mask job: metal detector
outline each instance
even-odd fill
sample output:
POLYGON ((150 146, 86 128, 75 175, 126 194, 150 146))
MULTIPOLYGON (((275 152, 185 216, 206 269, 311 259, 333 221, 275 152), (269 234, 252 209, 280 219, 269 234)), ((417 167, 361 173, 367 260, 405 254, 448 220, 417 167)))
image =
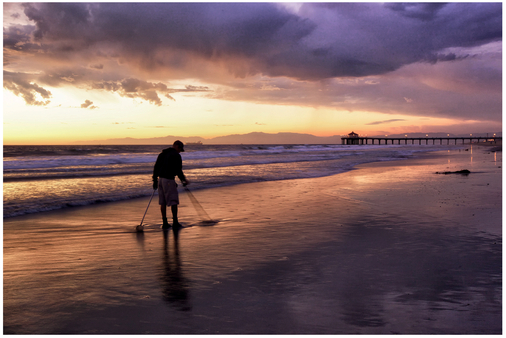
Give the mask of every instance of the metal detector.
POLYGON ((137 232, 143 232, 144 228, 142 224, 147 212, 152 199, 156 190, 153 190, 153 192, 150 199, 147 207, 143 217, 141 221, 140 225, 137 226, 136 229, 137 232))

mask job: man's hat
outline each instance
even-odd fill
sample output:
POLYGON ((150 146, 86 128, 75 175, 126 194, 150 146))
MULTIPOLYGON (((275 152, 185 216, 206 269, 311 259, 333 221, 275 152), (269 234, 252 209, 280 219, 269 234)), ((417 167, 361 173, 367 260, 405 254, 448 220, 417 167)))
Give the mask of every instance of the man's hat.
POLYGON ((184 144, 180 141, 178 140, 174 142, 173 145, 173 146, 177 146, 176 145, 180 147, 181 152, 184 152, 184 144))

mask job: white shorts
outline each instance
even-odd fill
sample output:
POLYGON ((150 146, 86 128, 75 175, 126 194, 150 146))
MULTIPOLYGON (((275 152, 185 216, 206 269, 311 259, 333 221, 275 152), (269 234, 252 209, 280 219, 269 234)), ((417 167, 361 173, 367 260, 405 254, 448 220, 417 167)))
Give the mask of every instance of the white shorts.
POLYGON ((159 178, 158 182, 158 186, 159 204, 164 205, 170 206, 179 204, 179 199, 177 187, 178 186, 174 179, 159 178))

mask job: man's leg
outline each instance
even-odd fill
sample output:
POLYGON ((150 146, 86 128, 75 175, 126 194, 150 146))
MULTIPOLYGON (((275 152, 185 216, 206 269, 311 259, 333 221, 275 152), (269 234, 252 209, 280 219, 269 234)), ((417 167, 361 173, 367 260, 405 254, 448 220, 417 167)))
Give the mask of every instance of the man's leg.
POLYGON ((173 226, 179 226, 178 217, 178 205, 172 205, 171 208, 173 219, 173 226))
POLYGON ((166 205, 160 205, 160 208, 162 216, 163 223, 162 227, 164 228, 168 228, 169 226, 166 215, 167 214, 166 209, 166 205))
POLYGON ((165 178, 160 178, 158 188, 159 197, 159 201, 162 218, 163 223, 162 228, 166 229, 170 227, 170 226, 167 221, 167 212, 166 208, 167 204, 167 200, 165 192, 167 188, 165 183, 164 185, 165 178))

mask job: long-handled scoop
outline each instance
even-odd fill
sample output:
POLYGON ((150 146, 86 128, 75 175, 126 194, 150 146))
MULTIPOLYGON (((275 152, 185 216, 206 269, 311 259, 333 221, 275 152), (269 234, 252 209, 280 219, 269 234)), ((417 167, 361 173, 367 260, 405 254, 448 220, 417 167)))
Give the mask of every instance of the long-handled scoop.
POLYGON ((144 226, 142 224, 147 212, 152 199, 156 190, 153 190, 153 192, 150 199, 147 207, 143 217, 141 221, 140 225, 137 226, 136 229, 137 232, 143 232, 144 228, 144 226))

